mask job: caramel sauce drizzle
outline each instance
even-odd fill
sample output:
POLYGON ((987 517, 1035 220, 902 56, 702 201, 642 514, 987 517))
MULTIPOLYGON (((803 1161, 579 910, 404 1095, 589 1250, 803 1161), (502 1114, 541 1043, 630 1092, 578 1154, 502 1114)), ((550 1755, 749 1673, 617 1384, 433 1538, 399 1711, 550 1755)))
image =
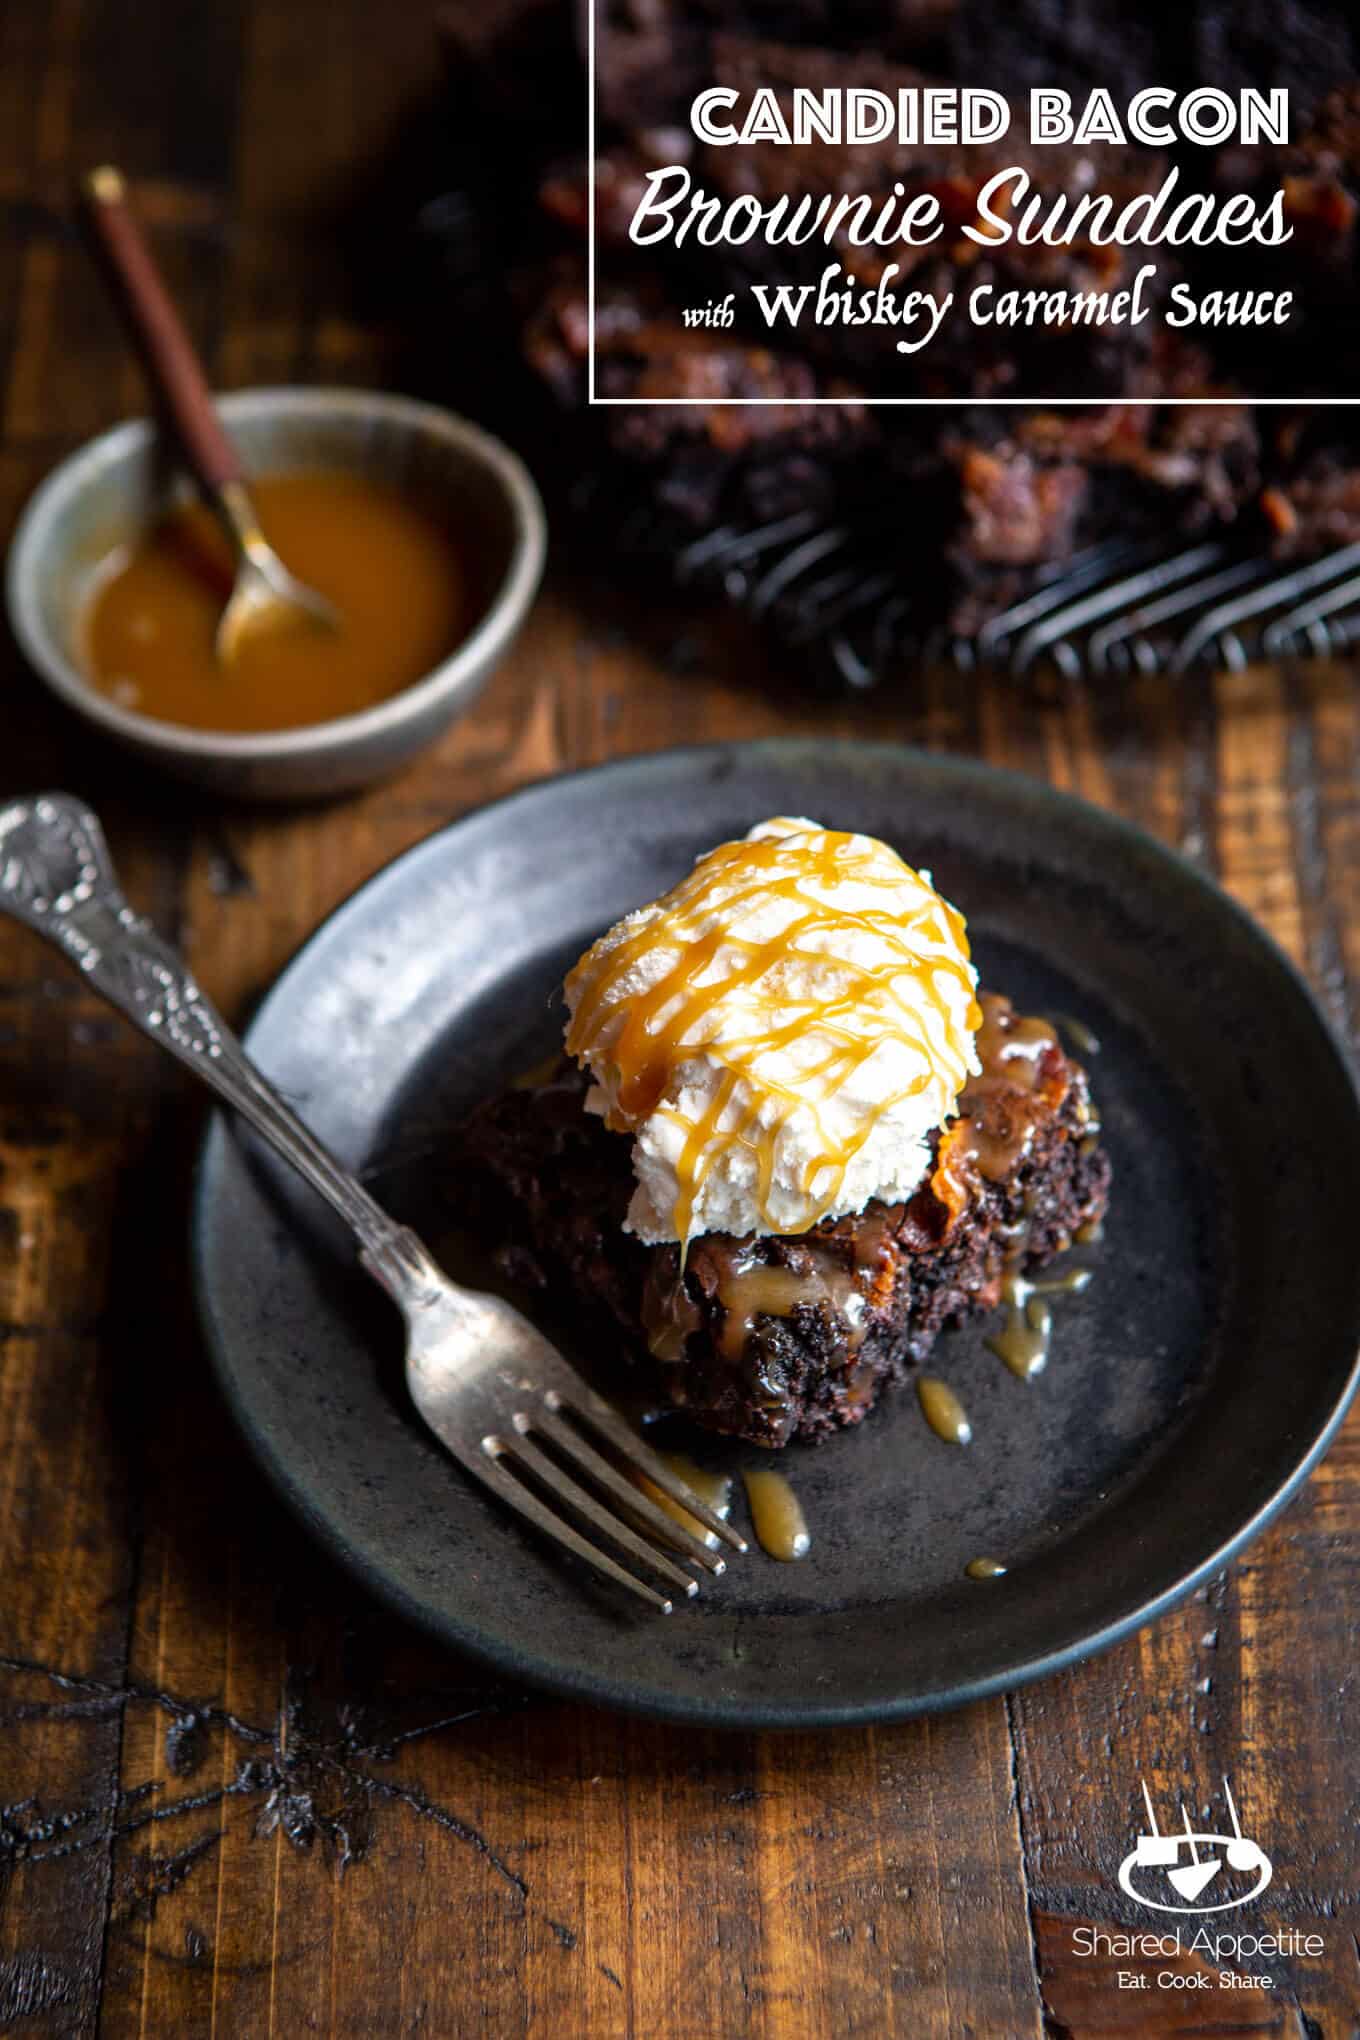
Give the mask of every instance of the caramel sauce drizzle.
POLYGON ((884 867, 883 846, 848 833, 822 830, 781 838, 726 843, 709 853, 633 932, 612 945, 597 943, 566 978, 576 1002, 566 1048, 582 1062, 603 1054, 616 1076, 608 1125, 630 1132, 663 1107, 687 1132, 677 1169, 680 1190, 673 1216, 676 1236, 687 1243, 703 1182, 720 1157, 741 1145, 756 1159, 756 1205, 768 1230, 808 1231, 834 1206, 850 1163, 883 1115, 947 1074, 957 1091, 967 1072, 957 1049, 951 1000, 964 991, 969 1030, 979 1023, 963 919, 922 881, 903 896, 902 878, 884 867), (900 1089, 886 1090, 847 1139, 832 1138, 819 1111, 890 1037, 908 1046, 919 1060, 922 1073, 900 1089), (768 1213, 778 1133, 800 1108, 811 1112, 819 1147, 803 1171, 800 1188, 810 1208, 801 1226, 776 1226, 768 1213), (677 1064, 702 1050, 724 1070, 713 1098, 693 1123, 664 1100, 677 1064), (867 966, 819 945, 851 928, 871 934, 888 949, 885 961, 867 966), (771 939, 755 941, 736 933, 745 911, 781 900, 793 912, 771 939), (763 993, 768 1013, 747 1034, 724 1030, 725 1006, 744 989, 763 993), (649 990, 625 994, 624 980, 644 955, 665 953, 668 965, 649 990), (817 965, 827 988, 797 996, 780 981, 795 958, 817 965), (771 1055, 801 1042, 818 1044, 794 1078, 782 1079, 768 1067, 771 1055), (884 894, 883 906, 853 909, 835 903, 834 891, 849 883, 884 894), (827 901, 808 889, 815 884, 834 895, 827 901))
POLYGON ((1100 1039, 1086 1022, 1074 1015, 1063 1012, 1054 1012, 1042 1016, 1061 1036, 1066 1035, 1079 1055, 1097 1056, 1101 1050, 1100 1039))
POLYGON ((1032 1138, 1033 1122, 1022 1106, 1025 1094, 1041 1093, 1047 1052, 1061 1048, 1054 1027, 1044 1019, 1017 1015, 1004 997, 984 992, 980 999, 981 1022, 974 1041, 981 1071, 968 1077, 958 1100, 957 1113, 941 1141, 931 1188, 955 1218, 968 1202, 968 1174, 972 1170, 991 1181, 1006 1181, 1032 1138))
POLYGON ((812 1540, 801 1505, 787 1478, 776 1471, 765 1469, 746 1469, 742 1475, 752 1522, 758 1542, 770 1556, 785 1562, 795 1562, 806 1557, 811 1548, 812 1540))
POLYGON ((811 1275, 788 1268, 758 1264, 734 1269, 730 1278, 720 1284, 718 1293, 726 1312, 721 1337, 722 1348, 730 1357, 741 1357, 748 1335, 761 1315, 788 1318, 802 1302, 815 1302, 820 1292, 815 1272, 811 1275))
POLYGON ((1092 1279, 1093 1271, 1088 1268, 1073 1269, 1056 1278, 1040 1281, 1025 1278, 1018 1264, 1006 1268, 1001 1295, 1008 1313, 1001 1331, 988 1338, 985 1343, 1020 1379, 1029 1380, 1047 1365, 1052 1331, 1052 1311, 1047 1300, 1050 1296, 1081 1293, 1092 1279))
POLYGON ((961 1400, 948 1385, 937 1377, 922 1375, 917 1380, 918 1399, 925 1419, 937 1436, 950 1443, 965 1445, 972 1440, 972 1426, 961 1400))
POLYGON ((720 1344, 729 1357, 739 1358, 759 1317, 788 1318, 801 1306, 825 1302, 835 1318, 847 1324, 852 1352, 862 1336, 866 1305, 865 1295, 853 1271, 841 1267, 829 1256, 810 1250, 810 1265, 801 1268, 773 1265, 740 1254, 724 1273, 717 1292, 725 1310, 720 1344))
MULTIPOLYGON (((732 1484, 732 1476, 703 1470, 686 1455, 670 1451, 659 1454, 671 1471, 687 1484, 695 1495, 724 1520, 730 1515, 732 1484)), ((679 1525, 711 1548, 718 1548, 718 1536, 640 1471, 631 1475, 640 1490, 679 1525)))

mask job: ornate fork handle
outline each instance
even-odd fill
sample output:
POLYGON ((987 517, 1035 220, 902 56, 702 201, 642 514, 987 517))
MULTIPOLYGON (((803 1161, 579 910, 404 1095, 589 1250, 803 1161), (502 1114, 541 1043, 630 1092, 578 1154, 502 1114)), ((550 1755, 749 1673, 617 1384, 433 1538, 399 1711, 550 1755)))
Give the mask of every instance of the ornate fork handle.
POLYGON ((13 800, 0 807, 0 909, 27 924, 61 950, 101 995, 125 1014, 139 1030, 184 1064, 254 1127, 333 1207, 356 1234, 367 1266, 401 1302, 418 1298, 434 1273, 419 1240, 390 1217, 308 1129, 249 1060, 237 1039, 198 986, 183 959, 126 903, 102 831, 94 814, 75 797, 55 792, 13 800))

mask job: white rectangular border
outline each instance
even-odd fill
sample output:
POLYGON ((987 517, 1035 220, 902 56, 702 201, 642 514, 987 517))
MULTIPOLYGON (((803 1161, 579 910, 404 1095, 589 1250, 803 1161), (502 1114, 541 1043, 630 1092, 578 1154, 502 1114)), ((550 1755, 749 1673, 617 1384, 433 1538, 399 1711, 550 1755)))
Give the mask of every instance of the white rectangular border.
POLYGON ((751 398, 669 397, 618 397, 597 395, 595 345, 596 285, 596 0, 588 0, 587 53, 588 108, 587 137, 588 216, 587 225, 587 294, 588 318, 587 407, 639 408, 653 406, 712 408, 853 406, 859 408, 919 407, 957 409, 963 407, 1015 408, 1102 407, 1129 402, 1152 403, 1162 407, 1230 407, 1249 404, 1256 408, 1308 406, 1349 407, 1360 405, 1360 395, 1319 397, 1250 395, 1181 397, 1151 395, 1084 397, 1034 395, 985 398, 965 395, 947 397, 835 396, 751 398))

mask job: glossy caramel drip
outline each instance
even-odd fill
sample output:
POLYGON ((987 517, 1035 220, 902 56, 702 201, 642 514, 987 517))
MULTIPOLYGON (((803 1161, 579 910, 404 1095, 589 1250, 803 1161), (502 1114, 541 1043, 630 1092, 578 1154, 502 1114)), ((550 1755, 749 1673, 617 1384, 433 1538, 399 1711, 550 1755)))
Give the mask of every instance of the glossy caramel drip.
POLYGON ((941 1141, 931 1188, 955 1217, 968 1202, 968 1178, 973 1172, 992 1182, 1006 1182, 1026 1151, 1034 1133, 1035 1116, 1024 1103, 1027 1097, 1039 1098, 1045 1090, 1046 1070, 1062 1052, 1054 1028, 1044 1019, 1018 1016, 1004 997, 984 992, 980 1000, 982 1020, 974 1042, 981 1070, 968 1078, 958 1100, 958 1114, 941 1141))
POLYGON ((967 1562, 963 1570, 968 1578, 975 1581, 981 1581, 1005 1576, 1008 1568, 999 1561, 987 1556, 979 1556, 967 1562))
POLYGON ((918 1400, 927 1422, 935 1434, 947 1442, 963 1445, 972 1441, 972 1426, 962 1403, 953 1390, 944 1382, 933 1376, 920 1376, 917 1382, 918 1400))
MULTIPOLYGON (((725 1521, 730 1513, 732 1480, 730 1476, 704 1471, 685 1455, 673 1452, 666 1452, 659 1455, 673 1473, 688 1486, 695 1496, 725 1521)), ((643 1474, 634 1475, 639 1489, 680 1526, 711 1547, 717 1548, 718 1536, 643 1474)))
POLYGON ((800 1303, 814 1301, 817 1293, 816 1280, 791 1268, 757 1264, 737 1269, 718 1291, 726 1312, 720 1341, 723 1351, 731 1357, 739 1357, 758 1317, 763 1315, 779 1318, 790 1318, 800 1303))
MULTIPOLYGON (((872 1237, 873 1253, 857 1237, 855 1246, 864 1248, 849 1267, 821 1240, 805 1239, 786 1250, 788 1259, 763 1260, 757 1241, 737 1242, 715 1234, 705 1240, 701 1294, 713 1296, 721 1306, 721 1322, 715 1330, 716 1343, 729 1358, 739 1359, 761 1318, 789 1319, 801 1306, 826 1308, 852 1355, 862 1341, 886 1232, 886 1226, 872 1237)), ((689 1336, 705 1327, 705 1311, 690 1289, 690 1280, 674 1260, 657 1259, 642 1293, 642 1316, 650 1352, 665 1364, 683 1362, 689 1336)))
POLYGON ((1042 1016, 1059 1034, 1068 1038, 1078 1053, 1087 1056, 1099 1055, 1101 1048, 1100 1039, 1085 1022, 1073 1015, 1061 1011, 1042 1016))
POLYGON ((988 1338, 987 1345, 1019 1379, 1029 1380, 1047 1365, 1052 1326, 1052 1313, 1046 1301, 1023 1286, 1023 1297, 1018 1283, 1006 1297, 1007 1315, 1002 1330, 988 1338))
POLYGON ((654 1357, 664 1363, 674 1364, 683 1360, 689 1335, 703 1326, 703 1312, 687 1290, 683 1271, 677 1268, 670 1279, 649 1280, 644 1291, 642 1312, 649 1348, 654 1357))
POLYGON ((720 1281, 717 1294, 726 1311, 720 1343, 728 1357, 739 1358, 759 1317, 790 1318, 799 1306, 824 1304, 844 1322, 852 1351, 862 1337, 866 1299, 854 1275, 826 1255, 810 1249, 800 1258, 807 1264, 799 1267, 767 1263, 742 1255, 733 1259, 720 1281))
POLYGON ((511 1080, 510 1088, 514 1090, 537 1090, 552 1082, 564 1066, 559 1052, 555 1051, 523 1071, 511 1080))
POLYGON ((1093 1270, 1085 1268, 1072 1270, 1060 1277, 1042 1282, 1030 1281, 1015 1264, 1005 1272, 1001 1293, 1008 1312, 1002 1331, 986 1340, 987 1345, 1020 1379, 1030 1379, 1048 1364, 1053 1315, 1047 1299, 1055 1295, 1080 1293, 1091 1282, 1093 1270))
POLYGON ((610 1071, 608 1123, 615 1131, 634 1131, 666 1102, 679 1064, 703 1051, 723 1072, 701 1114, 689 1121, 673 1099, 664 1106, 684 1129, 673 1222, 676 1238, 687 1243, 701 1186, 720 1155, 744 1145, 756 1157, 756 1205, 768 1230, 808 1231, 835 1205, 847 1168, 882 1116, 941 1077, 955 1090, 967 1071, 961 1046, 953 1069, 947 1047, 959 1034, 955 1011, 962 990, 969 1031, 979 1020, 962 917, 880 845, 840 831, 804 830, 795 835, 725 843, 713 851, 634 930, 596 944, 566 978, 574 1010, 567 1034, 568 1051, 586 1064, 599 1057, 610 1071), (891 1037, 912 1049, 919 1075, 897 1091, 887 1086, 847 1138, 834 1138, 819 1111, 891 1037), (804 1168, 801 1190, 809 1205, 804 1224, 775 1226, 768 1212, 777 1137, 791 1115, 808 1110, 816 1127, 817 1151, 804 1168), (850 929, 875 938, 884 960, 866 964, 825 946, 850 929), (788 910, 777 933, 759 941, 741 935, 742 920, 774 903, 788 910), (848 883, 881 894, 881 904, 853 909, 835 903, 834 892, 848 883), (667 963, 647 989, 627 988, 627 979, 643 959, 660 955, 667 963), (824 987, 811 995, 788 981, 787 966, 800 959, 824 987), (750 993, 749 1031, 732 1028, 733 994, 750 993), (786 1059, 778 1074, 779 1055, 812 1041, 819 1052, 810 1065, 786 1059))
POLYGON ((756 1537, 767 1554, 782 1561, 795 1561, 804 1558, 811 1548, 811 1537, 800 1503, 787 1477, 768 1469, 747 1469, 742 1476, 756 1537))

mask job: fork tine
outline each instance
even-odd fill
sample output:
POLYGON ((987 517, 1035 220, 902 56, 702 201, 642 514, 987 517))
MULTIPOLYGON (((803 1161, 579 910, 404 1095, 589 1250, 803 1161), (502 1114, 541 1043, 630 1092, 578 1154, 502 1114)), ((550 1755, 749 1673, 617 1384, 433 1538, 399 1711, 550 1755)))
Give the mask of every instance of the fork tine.
POLYGON ((726 1563, 706 1544, 667 1513, 589 1444, 572 1426, 568 1424, 553 1410, 535 1415, 533 1426, 627 1509, 642 1519, 653 1533, 668 1542, 671 1547, 716 1575, 726 1571, 726 1563))
POLYGON ((663 1614, 673 1613, 673 1602, 631 1573, 581 1535, 502 1464, 507 1449, 500 1445, 497 1449, 468 1454, 464 1463, 512 1508, 599 1573, 625 1587, 663 1614))
POLYGON ((700 1499, 651 1447, 641 1440, 604 1399, 588 1390, 572 1401, 555 1391, 548 1391, 544 1400, 551 1409, 568 1408, 599 1432, 666 1494, 732 1548, 743 1553, 750 1547, 740 1533, 700 1499))
POLYGON ((518 1435, 512 1445, 507 1443, 504 1449, 512 1464, 518 1463, 528 1469, 537 1480, 610 1539, 688 1597, 698 1592, 697 1582, 677 1564, 658 1551, 540 1451, 516 1425, 518 1435))

